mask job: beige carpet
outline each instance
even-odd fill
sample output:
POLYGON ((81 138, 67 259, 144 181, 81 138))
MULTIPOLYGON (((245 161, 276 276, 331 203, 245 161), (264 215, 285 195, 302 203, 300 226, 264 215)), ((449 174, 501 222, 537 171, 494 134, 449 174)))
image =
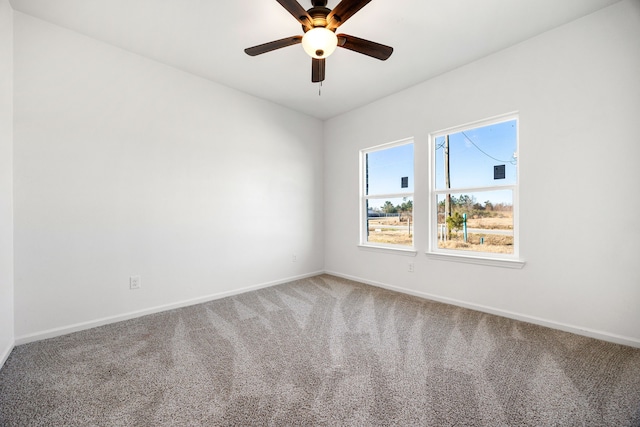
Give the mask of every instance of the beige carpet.
POLYGON ((325 275, 26 345, 15 348, 0 373, 0 426, 200 426, 298 425, 509 426, 640 426, 640 350, 595 340, 482 313, 433 302, 325 275))

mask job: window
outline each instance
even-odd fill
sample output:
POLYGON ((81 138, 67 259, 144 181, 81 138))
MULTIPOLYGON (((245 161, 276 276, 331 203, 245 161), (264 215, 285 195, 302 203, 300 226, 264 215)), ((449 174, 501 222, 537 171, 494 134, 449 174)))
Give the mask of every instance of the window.
MULTIPOLYGON (((431 136, 432 178, 431 190, 430 253, 449 256, 470 257, 508 260, 515 261, 518 256, 518 220, 518 118, 514 114, 437 133, 431 136)), ((506 265, 520 267, 522 263, 516 262, 520 265, 506 265)))
POLYGON ((413 248, 413 231, 414 153, 413 140, 404 140, 397 142, 360 151, 361 153, 361 244, 367 246, 387 247, 401 249, 413 248))

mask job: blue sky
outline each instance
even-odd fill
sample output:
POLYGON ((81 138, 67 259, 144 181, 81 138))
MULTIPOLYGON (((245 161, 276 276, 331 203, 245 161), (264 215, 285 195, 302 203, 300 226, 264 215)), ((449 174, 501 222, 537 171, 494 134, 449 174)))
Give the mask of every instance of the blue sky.
POLYGON ((414 186, 413 180, 414 172, 413 143, 403 145, 368 153, 368 173, 369 195, 397 193, 404 192, 414 192, 414 186), (408 188, 401 188, 401 177, 409 177, 408 188))
MULTIPOLYGON (((402 145, 382 150, 371 152, 367 154, 368 167, 368 195, 386 194, 408 192, 413 194, 414 188, 414 156, 413 143, 402 145), (408 188, 401 188, 401 177, 408 177, 408 188)), ((369 204, 369 208, 380 207, 387 200, 391 201, 395 206, 402 203, 402 198, 385 198, 380 200, 370 199, 369 204)))
MULTIPOLYGON (((517 172, 515 155, 517 148, 517 120, 503 122, 450 134, 449 141, 449 159, 452 194, 458 195, 454 188, 517 184, 517 172), (494 166, 505 165, 505 179, 494 179, 494 166)), ((367 153, 368 169, 368 195, 389 194, 406 192, 414 193, 414 145, 410 143, 367 153), (401 177, 409 177, 409 186, 405 189, 401 188, 401 177)), ((444 170, 444 144, 445 136, 440 136, 435 139, 435 159, 436 189, 445 189, 444 170)), ((511 191, 505 190, 482 193, 470 193, 480 204, 488 200, 494 203, 512 203, 511 191)), ((402 204, 402 198, 385 198, 381 199, 370 199, 369 208, 379 207, 388 199, 395 205, 402 204)))
MULTIPOLYGON (((450 134, 449 141, 450 188, 477 187, 517 184, 517 162, 516 158, 517 142, 517 120, 503 122, 450 134), (505 179, 494 179, 494 166, 505 166, 505 179)), ((445 164, 444 148, 445 136, 435 138, 435 157, 436 189, 445 189, 444 163, 445 164)), ((469 193, 479 204, 489 200, 494 204, 500 203, 512 204, 514 199, 510 190, 479 193, 469 193)))
MULTIPOLYGON (((451 188, 517 184, 516 161, 513 156, 517 149, 517 126, 515 120, 504 122, 451 134, 449 140, 450 149, 449 156, 451 188), (494 166, 505 165, 506 178, 494 180, 494 166)), ((445 189, 444 170, 444 144, 445 136, 440 136, 435 141, 436 189, 445 189)))

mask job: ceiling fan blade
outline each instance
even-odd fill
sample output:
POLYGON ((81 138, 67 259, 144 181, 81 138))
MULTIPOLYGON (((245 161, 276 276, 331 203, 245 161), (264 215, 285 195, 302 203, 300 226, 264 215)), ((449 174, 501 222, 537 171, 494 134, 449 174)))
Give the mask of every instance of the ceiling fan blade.
POLYGON ((282 39, 270 42, 245 49, 245 53, 251 56, 254 56, 269 52, 274 50, 293 45, 301 43, 302 36, 293 36, 282 39))
POLYGON ((293 17, 301 23, 303 27, 309 30, 313 28, 313 21, 311 17, 305 9, 295 0, 276 0, 279 4, 283 6, 293 17))
POLYGON ((391 47, 367 40, 344 34, 338 34, 338 46, 381 60, 385 60, 389 58, 393 52, 393 48, 391 47))
POLYGON ((340 26, 363 7, 372 0, 342 0, 327 16, 327 29, 333 30, 340 26))
POLYGON ((312 82, 315 83, 322 82, 325 78, 325 59, 323 58, 320 59, 312 58, 312 82))

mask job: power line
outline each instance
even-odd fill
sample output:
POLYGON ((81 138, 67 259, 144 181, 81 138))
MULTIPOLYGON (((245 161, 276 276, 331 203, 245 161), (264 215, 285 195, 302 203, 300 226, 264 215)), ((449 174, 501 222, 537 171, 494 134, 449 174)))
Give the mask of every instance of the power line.
POLYGON ((486 156, 490 158, 499 162, 509 163, 515 165, 516 161, 512 159, 510 160, 504 160, 498 159, 490 155, 484 151, 479 147, 468 137, 464 131, 459 132, 477 149, 486 156))

